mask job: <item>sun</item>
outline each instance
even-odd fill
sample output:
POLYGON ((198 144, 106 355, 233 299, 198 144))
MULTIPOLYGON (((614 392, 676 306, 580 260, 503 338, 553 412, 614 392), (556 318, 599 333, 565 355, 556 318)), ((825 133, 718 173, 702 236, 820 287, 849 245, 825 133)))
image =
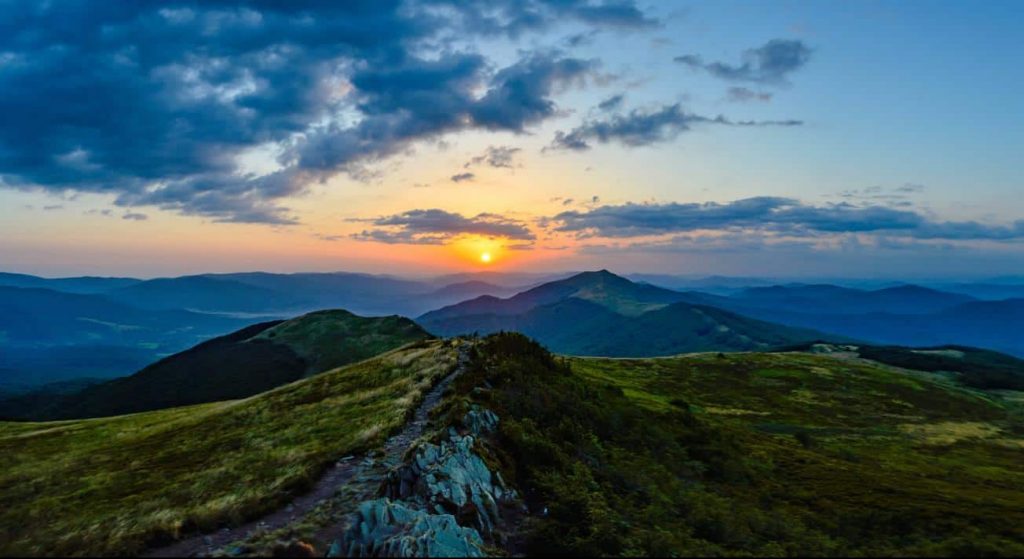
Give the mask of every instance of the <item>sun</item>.
POLYGON ((490 263, 492 259, 492 255, 488 252, 483 252, 480 256, 480 261, 485 264, 486 264, 490 263))

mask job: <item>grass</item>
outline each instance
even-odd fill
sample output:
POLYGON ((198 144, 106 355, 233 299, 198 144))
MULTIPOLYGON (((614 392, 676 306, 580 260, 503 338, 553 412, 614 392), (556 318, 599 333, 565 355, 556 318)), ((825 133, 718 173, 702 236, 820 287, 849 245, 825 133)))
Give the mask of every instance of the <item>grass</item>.
POLYGON ((455 419, 471 402, 489 407, 501 416, 500 432, 489 461, 520 489, 534 515, 523 526, 526 553, 541 555, 746 555, 765 556, 848 555, 1010 556, 1024 554, 1024 486, 1022 402, 1015 393, 993 393, 964 388, 935 376, 855 360, 796 353, 706 354, 654 359, 556 358, 519 336, 506 333, 485 339, 469 373, 456 380, 458 395, 448 404, 455 419), (473 390, 486 381, 491 390, 473 390))
POLYGON ((398 316, 374 317, 361 317, 344 310, 325 310, 309 313, 285 322, 262 332, 252 339, 269 341, 287 346, 308 362, 308 373, 313 374, 352 362, 356 359, 365 359, 392 349, 398 345, 432 337, 409 319, 398 316))
POLYGON ((805 526, 820 526, 830 543, 824 548, 804 548, 799 551, 866 552, 893 554, 1022 553, 1024 537, 1024 430, 1019 393, 994 393, 964 388, 940 377, 847 359, 798 353, 705 355, 650 360, 571 359, 572 371, 595 383, 616 386, 637 405, 662 413, 674 401, 685 401, 706 424, 732 434, 762 471, 754 487, 715 486, 715 493, 737 502, 771 498, 776 513, 803 520, 805 526), (890 534, 876 523, 892 523, 890 534))
POLYGON ((120 555, 138 553, 149 543, 166 540, 197 529, 208 530, 227 523, 239 523, 285 504, 294 492, 310 485, 328 464, 339 457, 376 446, 403 423, 422 393, 455 365, 455 351, 441 341, 422 341, 365 361, 293 383, 247 399, 184 407, 110 418, 42 423, 0 423, 0 542, 0 555, 120 555))

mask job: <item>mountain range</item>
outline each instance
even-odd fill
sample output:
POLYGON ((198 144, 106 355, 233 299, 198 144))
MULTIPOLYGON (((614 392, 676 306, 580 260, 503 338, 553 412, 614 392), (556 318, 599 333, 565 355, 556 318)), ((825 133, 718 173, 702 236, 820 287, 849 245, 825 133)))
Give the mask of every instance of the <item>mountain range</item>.
POLYGON ((1024 356, 1024 337, 1019 334, 1020 324, 1024 324, 1024 299, 979 300, 967 295, 909 285, 873 290, 860 290, 827 285, 788 285, 743 290, 728 296, 686 291, 685 300, 729 310, 746 316, 877 343, 916 346, 932 346, 948 344, 969 345, 1024 356))
POLYGON ((485 334, 504 330, 521 332, 536 339, 555 352, 577 355, 628 356, 668 355, 685 352, 749 350, 823 338, 821 333, 750 319, 713 307, 686 302, 686 294, 646 284, 634 282, 605 270, 578 274, 566 279, 547 283, 505 299, 484 296, 424 314, 416 320, 432 333, 444 336, 474 333, 485 334))
POLYGON ((1012 294, 1024 289, 1011 278, 974 283, 945 283, 943 289, 901 283, 859 288, 827 284, 776 283, 758 278, 692 278, 637 274, 628 279, 608 273, 529 274, 489 272, 414 279, 344 272, 284 274, 254 272, 151 279, 85 277, 49 279, 24 274, 0 274, 0 393, 12 394, 70 380, 80 383, 128 375, 157 360, 248 325, 287 318, 325 308, 344 308, 363 316, 393 315, 414 316, 430 331, 441 334, 518 330, 537 337, 551 348, 566 353, 604 355, 658 355, 685 351, 755 349, 813 339, 856 340, 877 344, 928 346, 955 344, 974 346, 1024 356, 1024 339, 1016 333, 1024 318, 1024 298, 992 300, 992 296, 1012 294))

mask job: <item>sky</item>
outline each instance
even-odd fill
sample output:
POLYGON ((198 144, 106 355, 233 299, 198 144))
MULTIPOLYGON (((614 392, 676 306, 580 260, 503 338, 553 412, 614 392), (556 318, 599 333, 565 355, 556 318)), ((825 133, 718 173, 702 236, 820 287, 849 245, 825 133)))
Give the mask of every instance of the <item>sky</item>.
POLYGON ((117 2, 0 0, 0 270, 53 276, 94 275, 168 276, 202 272, 343 270, 399 274, 427 274, 457 271, 555 271, 606 268, 622 272, 789 277, 964 278, 1024 274, 1024 210, 1021 154, 1024 138, 1022 3, 918 1, 762 1, 500 0, 484 4, 441 0, 334 2, 313 0, 117 2))

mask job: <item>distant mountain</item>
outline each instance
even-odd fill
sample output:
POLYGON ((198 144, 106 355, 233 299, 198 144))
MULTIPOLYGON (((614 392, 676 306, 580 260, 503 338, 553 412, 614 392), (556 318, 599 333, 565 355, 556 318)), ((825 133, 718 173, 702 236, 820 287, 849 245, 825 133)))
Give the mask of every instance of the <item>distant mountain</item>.
POLYGON ((146 311, 115 302, 100 295, 81 295, 34 288, 0 287, 0 387, 8 386, 23 390, 50 382, 83 376, 108 378, 127 374, 160 357, 186 348, 214 336, 229 332, 247 324, 247 320, 182 311, 146 311))
POLYGON ((535 338, 556 352, 578 355, 633 356, 667 355, 681 352, 747 350, 822 338, 822 334, 746 318, 724 310, 684 302, 689 295, 646 284, 640 284, 603 270, 582 273, 563 280, 543 284, 507 299, 485 296, 427 313, 416 320, 429 331, 439 335, 493 332, 503 330, 518 331, 535 338))
POLYGON ((717 301, 716 305, 756 318, 766 319, 793 326, 812 329, 875 343, 908 346, 936 346, 954 344, 984 348, 1024 357, 1024 337, 1020 333, 1024 318, 1024 299, 1011 299, 1002 301, 973 301, 930 314, 900 314, 885 312, 833 314, 814 312, 820 310, 809 306, 804 312, 744 305, 731 301, 717 301))
POLYGON ((1024 298, 1024 283, 1016 284, 992 283, 950 283, 935 286, 945 291, 964 294, 978 299, 989 300, 999 300, 1020 298, 1024 298))
POLYGON ((129 286, 143 281, 131 278, 94 277, 46 278, 24 274, 8 273, 0 272, 0 287, 43 288, 70 293, 85 294, 93 294, 104 293, 112 290, 129 286))
POLYGON ((311 313, 288 321, 274 321, 253 325, 228 335, 213 339, 159 361, 130 376, 89 387, 74 395, 43 398, 37 393, 10 399, 0 403, 0 416, 49 420, 107 416, 247 397, 298 379, 371 357, 412 342, 431 338, 428 334, 409 319, 395 316, 374 318, 360 317, 341 309, 311 313))
POLYGON ((423 282, 395 278, 387 276, 345 272, 280 274, 255 272, 251 273, 216 274, 205 276, 214 279, 231 281, 301 298, 305 304, 299 308, 306 311, 327 308, 344 308, 363 315, 385 315, 390 314, 415 315, 430 307, 423 297, 436 288, 423 282))
POLYGON ((430 293, 431 296, 441 298, 455 297, 464 300, 469 297, 476 297, 484 295, 499 295, 509 293, 511 288, 500 286, 482 281, 473 280, 469 281, 449 284, 430 293))
POLYGON ((138 308, 155 310, 184 309, 212 312, 262 313, 292 310, 309 304, 309 299, 297 292, 269 289, 229 279, 204 276, 186 276, 175 278, 165 278, 148 280, 109 292, 107 296, 112 299, 138 308))
POLYGON ((949 293, 913 285, 905 285, 874 290, 863 290, 824 284, 812 285, 794 284, 785 286, 762 287, 746 289, 731 296, 733 304, 744 308, 753 306, 778 310, 824 314, 864 314, 880 312, 899 314, 927 314, 951 308, 975 300, 963 294, 949 293))
POLYGON ((517 288, 522 291, 524 286, 534 286, 566 278, 576 274, 576 272, 534 273, 510 272, 484 271, 480 272, 468 272, 443 275, 426 280, 437 287, 451 284, 478 281, 510 289, 517 288))
POLYGON ((635 315, 683 300, 685 296, 681 293, 650 285, 635 283, 605 270, 581 273, 568 278, 543 284, 506 299, 489 296, 485 296, 427 313, 420 317, 421 323, 428 324, 449 318, 482 314, 511 315, 523 313, 538 306, 558 302, 570 297, 594 302, 620 314, 635 315))
POLYGON ((765 287, 777 284, 778 280, 771 280, 762 278, 744 277, 711 276, 703 277, 694 277, 665 274, 649 274, 638 273, 625 275, 632 281, 648 283, 675 290, 694 290, 721 295, 728 295, 747 288, 756 287, 765 287))
POLYGON ((5 344, 40 345, 111 344, 115 345, 196 343, 212 332, 218 333, 238 327, 245 322, 238 319, 213 316, 185 311, 153 311, 143 310, 113 301, 103 296, 73 294, 44 289, 0 287, 0 340, 5 344))

